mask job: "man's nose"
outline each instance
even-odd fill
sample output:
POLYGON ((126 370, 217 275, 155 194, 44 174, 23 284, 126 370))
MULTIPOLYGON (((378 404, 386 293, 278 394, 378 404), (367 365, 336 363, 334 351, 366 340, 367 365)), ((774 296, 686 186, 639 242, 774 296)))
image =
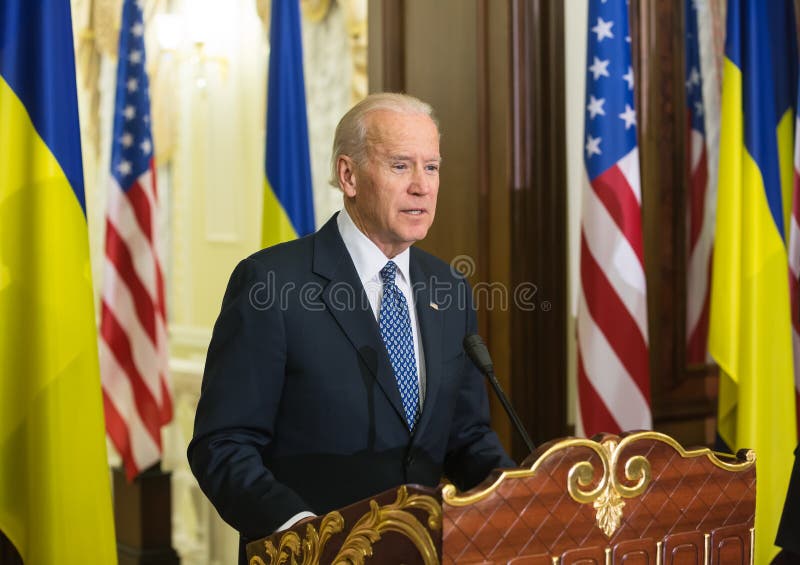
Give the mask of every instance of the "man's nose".
POLYGON ((433 180, 432 176, 428 174, 424 167, 415 167, 413 173, 410 188, 409 186, 410 191, 416 194, 424 195, 430 192, 433 180))

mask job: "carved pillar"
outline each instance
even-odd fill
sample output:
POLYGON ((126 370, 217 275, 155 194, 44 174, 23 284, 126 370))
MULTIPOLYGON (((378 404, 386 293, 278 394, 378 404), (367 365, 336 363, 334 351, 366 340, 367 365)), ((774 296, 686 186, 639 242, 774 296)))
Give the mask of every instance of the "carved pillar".
MULTIPOLYGON (((512 109, 511 186, 512 231, 510 253, 512 260, 512 280, 515 290, 532 283, 537 299, 527 308, 513 309, 511 330, 512 367, 514 399, 535 442, 540 443, 566 434, 566 360, 567 270, 566 153, 564 98, 564 6, 562 2, 549 0, 511 0, 512 109)), ((514 451, 522 454, 523 447, 518 439, 514 451)))

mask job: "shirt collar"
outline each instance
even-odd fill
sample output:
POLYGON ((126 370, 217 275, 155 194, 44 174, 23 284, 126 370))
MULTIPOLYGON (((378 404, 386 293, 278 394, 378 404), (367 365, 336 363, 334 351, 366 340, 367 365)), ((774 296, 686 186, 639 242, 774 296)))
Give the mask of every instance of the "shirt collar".
MULTIPOLYGON (((389 260, 375 243, 370 240, 355 224, 345 209, 341 209, 337 217, 337 225, 341 236, 354 264, 362 284, 374 280, 389 260)), ((402 278, 410 285, 409 265, 410 261, 410 248, 408 248, 390 260, 395 262, 402 278)))

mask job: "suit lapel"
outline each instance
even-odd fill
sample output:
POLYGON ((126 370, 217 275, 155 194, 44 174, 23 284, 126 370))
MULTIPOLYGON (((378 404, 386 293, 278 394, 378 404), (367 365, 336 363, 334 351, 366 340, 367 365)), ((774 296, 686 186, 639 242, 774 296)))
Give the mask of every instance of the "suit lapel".
POLYGON ((425 383, 425 395, 422 414, 416 428, 414 436, 415 440, 421 436, 430 421, 435 410, 436 398, 439 392, 441 381, 443 330, 443 318, 444 312, 436 310, 430 305, 434 303, 431 286, 430 274, 425 271, 417 255, 416 251, 412 246, 411 251, 410 267, 412 284, 421 334, 422 355, 424 355, 426 372, 425 383))
POLYGON ((369 369, 375 376, 380 387, 403 422, 405 418, 398 386, 375 318, 364 289, 351 258, 341 238, 336 221, 337 213, 315 235, 314 248, 313 271, 328 280, 320 295, 327 308, 369 369))

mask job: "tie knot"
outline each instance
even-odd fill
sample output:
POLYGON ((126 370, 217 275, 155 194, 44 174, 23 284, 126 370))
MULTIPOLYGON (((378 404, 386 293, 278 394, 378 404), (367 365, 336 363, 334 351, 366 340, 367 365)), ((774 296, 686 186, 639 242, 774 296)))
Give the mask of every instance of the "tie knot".
POLYGON ((384 285, 395 284, 396 273, 397 269, 397 265, 392 261, 388 261, 386 265, 381 269, 380 274, 382 280, 384 285))

